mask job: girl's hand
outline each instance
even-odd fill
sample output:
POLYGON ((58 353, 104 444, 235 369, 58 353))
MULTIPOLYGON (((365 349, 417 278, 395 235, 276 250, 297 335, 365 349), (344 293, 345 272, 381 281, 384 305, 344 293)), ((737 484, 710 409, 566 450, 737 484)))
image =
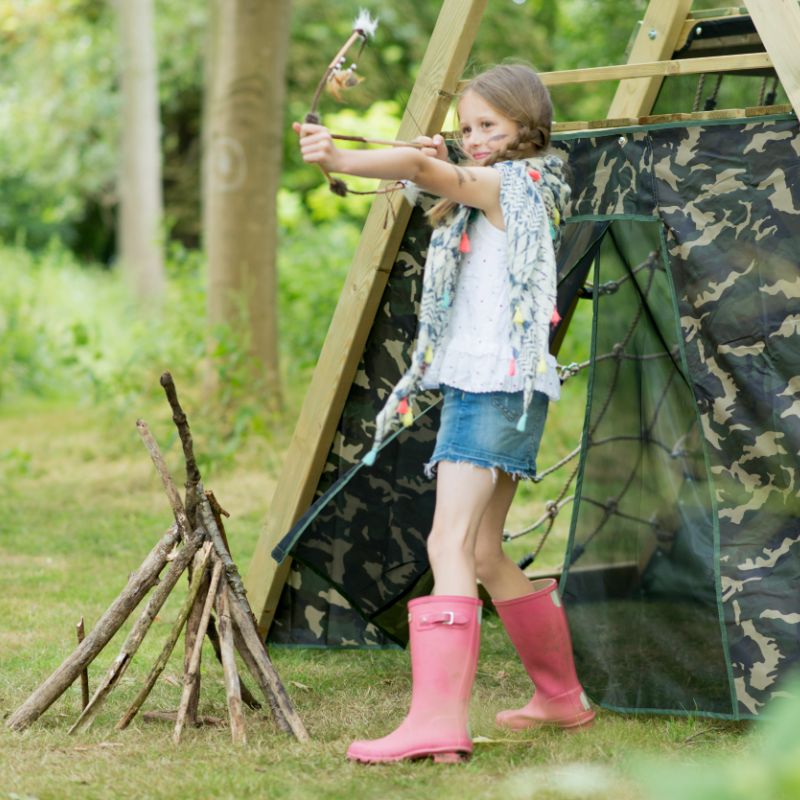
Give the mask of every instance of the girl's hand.
POLYGON ((424 155, 445 161, 449 161, 448 153, 444 138, 441 134, 435 134, 433 137, 421 136, 416 137, 413 141, 413 143, 427 145, 420 150, 424 155))
POLYGON ((328 172, 337 171, 340 152, 334 145, 330 132, 325 126, 306 123, 301 124, 296 122, 292 126, 294 131, 299 135, 300 139, 299 143, 303 160, 310 164, 317 164, 328 172))

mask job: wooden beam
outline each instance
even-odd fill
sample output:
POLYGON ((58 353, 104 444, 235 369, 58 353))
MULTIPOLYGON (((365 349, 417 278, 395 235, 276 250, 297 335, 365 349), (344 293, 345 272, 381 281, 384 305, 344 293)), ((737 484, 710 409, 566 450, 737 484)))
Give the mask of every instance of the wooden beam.
MULTIPOLYGON (((626 64, 544 73, 539 74, 546 86, 555 86, 627 79, 686 75, 703 73, 726 72, 772 68, 773 64, 769 52, 754 53, 626 64)), ((613 113, 613 105, 609 117, 624 117, 625 115, 613 113)))
MULTIPOLYGON (((659 61, 670 58, 675 51, 682 27, 692 6, 692 0, 652 0, 649 4, 628 58, 628 63, 659 61)), ((663 76, 658 74, 643 78, 625 79, 618 87, 608 112, 608 117, 637 117, 651 112, 663 80, 663 76)))
POLYGON ((776 105, 729 109, 719 109, 710 111, 652 115, 646 115, 638 117, 589 121, 580 121, 557 123, 553 124, 553 134, 597 131, 605 129, 622 128, 641 126, 649 126, 674 122, 685 122, 741 119, 771 115, 786 114, 793 111, 791 104, 780 104, 776 105))
POLYGON ((800 113, 800 7, 797 0, 746 0, 746 5, 766 51, 771 55, 775 69, 785 92, 796 113, 800 113))
MULTIPOLYGON (((249 600, 258 621, 260 634, 265 636, 272 621, 290 566, 290 558, 278 566, 271 556, 273 547, 311 503, 349 390, 381 297, 410 215, 410 207, 396 194, 377 198, 370 211, 306 396, 270 507, 267 520, 251 561, 245 582, 249 600), (392 224, 386 226, 387 203, 393 203, 392 224)), ((444 0, 398 133, 400 139, 437 132, 442 126, 473 43, 486 5, 486 0, 444 0)))

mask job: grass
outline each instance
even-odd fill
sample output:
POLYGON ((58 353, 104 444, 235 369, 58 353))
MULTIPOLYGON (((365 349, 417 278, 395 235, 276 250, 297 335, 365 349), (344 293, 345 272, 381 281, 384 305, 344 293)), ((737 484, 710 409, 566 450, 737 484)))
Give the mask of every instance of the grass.
MULTIPOLYGON (((274 661, 313 739, 301 746, 277 731, 268 715, 247 713, 248 745, 234 748, 224 728, 189 729, 180 747, 172 746, 167 724, 137 721, 122 734, 112 727, 137 690, 163 642, 180 600, 177 596, 164 608, 127 673, 89 732, 71 738, 66 732, 78 713, 79 691, 73 686, 32 728, 17 735, 0 726, 0 799, 39 798, 342 798, 527 798, 612 797, 621 800, 649 797, 639 771, 652 757, 677 769, 713 756, 743 759, 753 748, 741 725, 700 719, 622 716, 600 711, 594 728, 576 735, 548 731, 502 734, 493 726, 494 711, 527 700, 528 683, 496 619, 486 619, 472 711, 473 735, 480 736, 472 761, 459 767, 437 767, 428 762, 370 767, 347 764, 342 755, 352 738, 383 735, 406 714, 409 686, 406 653, 398 651, 330 651, 273 649, 274 661)), ((6 718, 74 647, 75 623, 83 615, 89 629, 170 522, 168 506, 132 423, 143 414, 165 449, 173 474, 179 475, 179 457, 165 406, 130 410, 130 419, 109 420, 94 407, 28 402, 0 408, 0 620, 0 717, 6 718)), ((268 509, 285 434, 268 441, 251 439, 206 482, 233 516, 227 526, 235 559, 245 568, 268 509)), ((225 717, 221 669, 205 655, 201 712, 225 717)), ((173 658, 146 708, 175 709, 179 698, 180 664, 173 658)), ((124 628, 90 668, 94 686, 119 649, 124 628)), ((534 500, 522 495, 514 514, 531 519, 534 500)), ((196 425, 195 445, 203 450, 202 425, 196 425)), ((557 562, 558 542, 554 539, 550 559, 557 562)))

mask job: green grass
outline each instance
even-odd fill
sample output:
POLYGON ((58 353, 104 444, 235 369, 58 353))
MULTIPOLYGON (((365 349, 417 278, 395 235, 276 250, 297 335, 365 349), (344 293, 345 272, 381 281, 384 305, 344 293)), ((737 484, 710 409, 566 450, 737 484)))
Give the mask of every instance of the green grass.
MULTIPOLYGON (((0 798, 323 798, 489 798, 648 797, 637 771, 650 757, 680 767, 713 756, 744 760, 753 746, 742 725, 709 720, 621 716, 601 711, 593 729, 576 735, 548 731, 507 735, 493 727, 494 711, 527 700, 528 682, 496 619, 487 618, 472 710, 473 735, 482 737, 469 764, 442 768, 426 762, 370 767, 348 764, 342 756, 352 738, 382 735, 404 716, 410 687, 406 652, 274 649, 273 660, 313 738, 303 746, 277 731, 268 715, 247 712, 248 745, 232 747, 226 728, 188 729, 179 748, 171 745, 169 725, 136 720, 129 730, 117 734, 113 724, 131 701, 160 648, 184 590, 184 584, 160 614, 137 657, 89 731, 71 738, 66 731, 78 714, 79 692, 74 686, 22 735, 0 728, 0 798)), ((144 415, 165 447, 173 474, 182 479, 166 407, 130 408, 129 419, 117 418, 112 426, 99 410, 50 402, 0 407, 0 507, 0 716, 6 718, 73 648, 76 622, 83 615, 89 629, 170 522, 170 513, 157 478, 134 430, 134 418, 144 415)), ((253 438, 207 482, 232 516, 227 526, 234 555, 244 570, 268 510, 286 432, 267 442, 253 438)), ((221 669, 205 654, 201 713, 225 717, 221 669)), ((179 699, 180 663, 174 657, 145 708, 175 709, 179 699)), ((93 686, 110 663, 127 629, 123 629, 90 668, 93 686)), ((521 498, 516 514, 531 517, 530 503, 521 498)), ((195 434, 198 451, 204 447, 203 433, 195 434)), ((190 420, 200 421, 187 404, 190 420)))

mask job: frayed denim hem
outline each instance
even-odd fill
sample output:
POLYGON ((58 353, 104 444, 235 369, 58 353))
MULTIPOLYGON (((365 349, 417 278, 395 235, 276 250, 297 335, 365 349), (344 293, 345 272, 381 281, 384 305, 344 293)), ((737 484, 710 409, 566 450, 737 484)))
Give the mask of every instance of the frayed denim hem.
POLYGON ((463 456, 459 455, 455 457, 440 457, 424 464, 423 468, 425 476, 429 479, 435 479, 438 464, 442 461, 455 464, 467 464, 476 468, 487 469, 492 473, 493 482, 496 483, 499 477, 498 472, 502 471, 509 475, 515 482, 524 479, 532 480, 536 477, 536 473, 530 473, 525 470, 512 470, 501 464, 492 464, 488 460, 469 456, 463 456))

